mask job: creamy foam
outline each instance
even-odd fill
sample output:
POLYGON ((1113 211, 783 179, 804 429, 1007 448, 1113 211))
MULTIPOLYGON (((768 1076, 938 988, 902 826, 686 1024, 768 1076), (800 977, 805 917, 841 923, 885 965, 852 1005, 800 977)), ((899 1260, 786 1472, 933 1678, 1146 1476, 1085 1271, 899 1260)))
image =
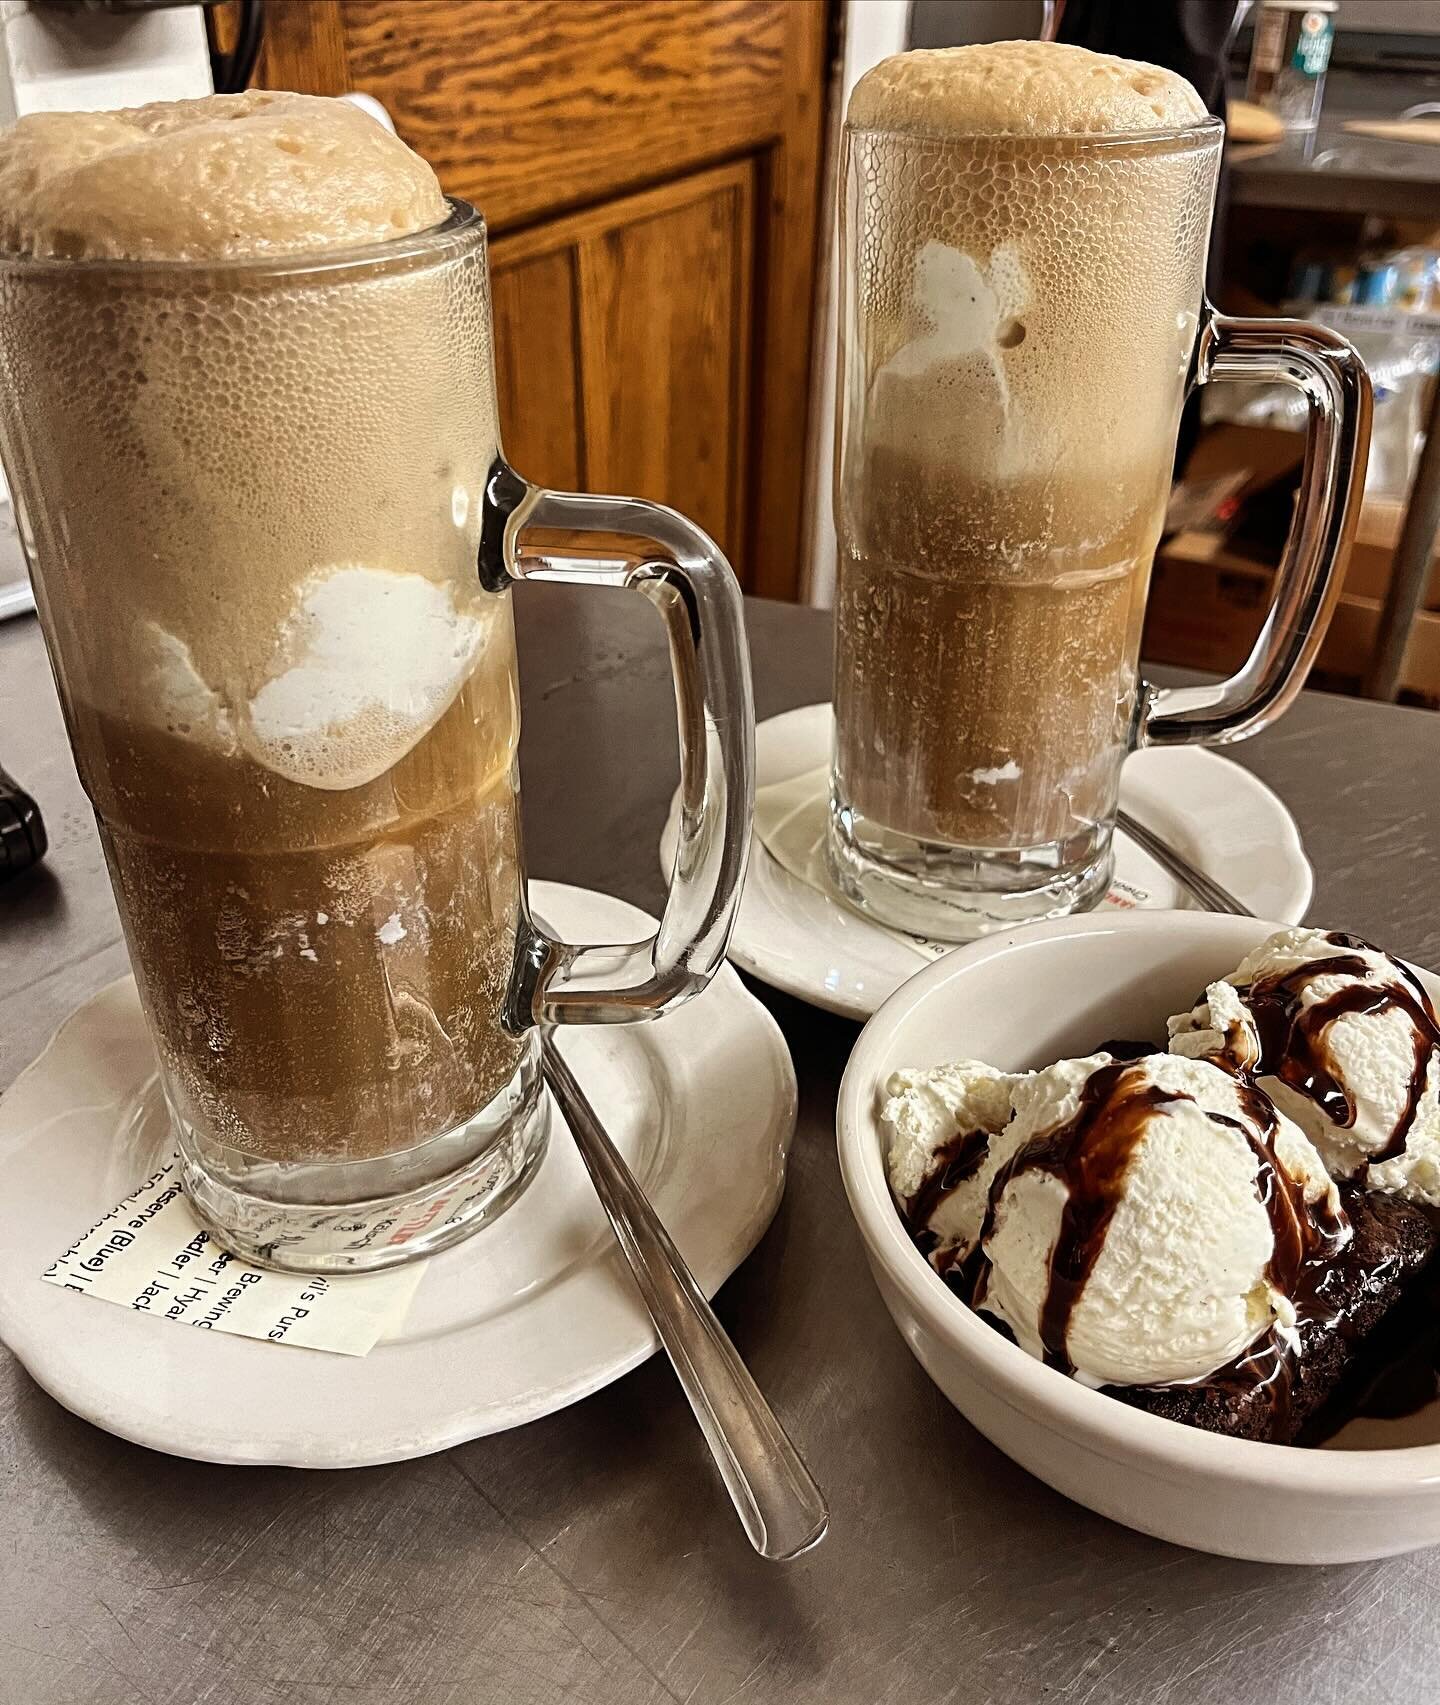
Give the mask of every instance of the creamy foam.
MULTIPOLYGON (((1193 341, 1203 249, 1190 235, 1209 215, 1207 165, 1219 143, 1204 130, 1177 143, 1140 138, 1104 151, 1070 144, 1068 138, 1193 129, 1207 115, 1192 87, 1174 73, 1060 44, 1020 42, 912 52, 885 60, 857 84, 849 110, 850 146, 860 176, 858 292, 866 320, 872 436, 946 470, 960 482, 1042 476, 1064 464, 1077 427, 1089 428, 1088 471, 1126 478, 1166 430, 1193 341)), ((1076 543, 1095 540, 1106 524, 1067 494, 1076 543)), ((997 528, 989 517, 984 527, 1002 554, 1025 553, 1025 528, 997 528)))
POLYGON ((298 591, 278 639, 273 672, 246 703, 234 708, 199 674, 188 646, 151 620, 141 621, 134 645, 141 662, 139 707, 154 727, 225 757, 243 752, 271 772, 307 786, 333 791, 362 786, 387 772, 427 734, 451 706, 474 667, 495 624, 495 609, 478 599, 462 608, 453 589, 418 576, 348 564, 318 573, 298 591))
POLYGON ((280 650, 287 661, 250 700, 242 737, 250 754, 270 770, 307 785, 332 790, 361 786, 386 772, 430 730, 454 701, 475 663, 493 612, 461 610, 451 589, 423 578, 355 565, 331 569, 297 590, 295 611, 282 636, 280 650))
POLYGON ((852 92, 847 117, 852 126, 952 135, 998 134, 1033 137, 1151 131, 1192 126, 1206 117, 1206 108, 1190 82, 1168 69, 1064 44, 1013 41, 912 51, 888 58, 863 75, 852 92))
MULTIPOLYGON (((64 495, 64 525, 38 541, 73 694, 106 715, 160 729, 223 757, 241 752, 276 775, 326 791, 361 786, 395 765, 443 715, 484 650, 475 565, 483 483, 496 450, 481 249, 437 234, 429 265, 398 258, 368 274, 226 270, 230 258, 325 249, 432 226, 448 212, 431 170, 386 130, 344 101, 258 93, 111 113, 35 115, 0 137, 0 238, 40 254, 80 254, 99 265, 55 268, 0 263, 0 384, 27 401, 32 465, 64 495), (142 289, 103 263, 116 255, 152 263, 142 289)), ((37 502, 34 524, 43 535, 53 516, 37 502)))
POLYGON ((194 101, 158 103, 117 112, 28 114, 0 136, 0 248, 31 255, 69 258, 202 260, 278 256, 374 242, 424 229, 445 220, 448 209, 433 170, 399 139, 349 102, 289 93, 252 91, 194 101))
POLYGON ((200 677, 188 646, 151 619, 139 620, 131 642, 140 690, 136 703, 145 710, 154 726, 171 736, 195 742, 224 757, 232 756, 239 750, 233 715, 218 693, 200 677))

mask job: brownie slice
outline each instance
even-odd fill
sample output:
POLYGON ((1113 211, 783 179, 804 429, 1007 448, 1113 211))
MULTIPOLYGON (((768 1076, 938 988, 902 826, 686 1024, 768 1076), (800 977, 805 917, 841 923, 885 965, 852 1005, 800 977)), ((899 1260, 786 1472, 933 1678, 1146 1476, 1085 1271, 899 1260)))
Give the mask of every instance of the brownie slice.
MULTIPOLYGON (((1150 1413, 1227 1436, 1277 1443, 1295 1443, 1304 1430, 1313 1435, 1332 1401, 1342 1410, 1345 1391, 1364 1384, 1376 1372, 1368 1343, 1405 1298, 1440 1246, 1440 1232, 1430 1211, 1400 1199, 1341 1184, 1341 1198, 1354 1230, 1352 1240, 1338 1256, 1310 1267, 1311 1293, 1298 1299, 1301 1353, 1294 1358, 1268 1340, 1203 1383, 1158 1387, 1106 1386, 1107 1394, 1150 1413)), ((1320 1425, 1321 1438, 1335 1428, 1320 1425)), ((1335 1414, 1334 1427, 1349 1416, 1335 1414)))

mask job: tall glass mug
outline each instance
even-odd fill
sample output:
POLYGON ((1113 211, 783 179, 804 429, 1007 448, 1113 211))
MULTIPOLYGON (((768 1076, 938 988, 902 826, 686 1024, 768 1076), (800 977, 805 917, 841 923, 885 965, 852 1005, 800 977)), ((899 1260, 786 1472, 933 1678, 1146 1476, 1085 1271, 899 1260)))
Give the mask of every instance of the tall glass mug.
POLYGON ((1094 905, 1108 889, 1121 764, 1138 746, 1241 740, 1280 715, 1300 688, 1339 588, 1333 571, 1354 526, 1368 442, 1370 401, 1365 370, 1344 340, 1316 325, 1224 318, 1203 301, 1204 268, 1223 131, 1213 119, 1179 131, 1099 136, 920 135, 846 125, 843 160, 841 361, 835 499, 839 547, 830 867, 849 900, 888 923, 952 941, 1094 905), (1157 691, 1136 670, 1147 584, 1166 506, 1180 410, 1189 384, 1214 378, 1291 383, 1309 399, 1309 430, 1299 502, 1270 614, 1240 673, 1215 688, 1157 691))
POLYGON ((504 463, 496 418, 484 221, 458 202, 444 226, 304 262, 143 263, 0 258, 0 438, 76 760, 95 810, 189 1191, 200 1216, 232 1250, 275 1266, 314 1272, 379 1268, 450 1244, 502 1210, 534 1171, 543 1149, 537 1025, 651 1019, 701 990, 722 961, 745 859, 752 794, 752 706, 737 584, 715 545, 680 515, 638 500, 552 493, 528 485, 504 463), (662 927, 640 944, 579 947, 553 940, 528 914, 515 772, 519 719, 510 583, 529 577, 635 588, 666 622, 676 680, 685 811, 662 927), (536 528, 645 535, 658 543, 657 561, 551 556, 526 547, 536 528))

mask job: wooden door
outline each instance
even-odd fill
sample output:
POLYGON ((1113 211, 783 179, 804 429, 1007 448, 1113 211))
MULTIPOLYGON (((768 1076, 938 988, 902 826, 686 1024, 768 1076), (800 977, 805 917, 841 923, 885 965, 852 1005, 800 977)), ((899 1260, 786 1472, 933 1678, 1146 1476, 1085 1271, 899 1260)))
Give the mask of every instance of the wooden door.
POLYGON ((382 100, 403 137, 434 164, 446 189, 481 206, 490 229, 502 429, 509 458, 529 478, 559 487, 623 492, 666 502, 689 514, 721 542, 748 590, 782 598, 799 595, 806 428, 816 267, 816 225, 829 3, 825 0, 270 0, 259 83, 325 93, 361 90, 382 100))

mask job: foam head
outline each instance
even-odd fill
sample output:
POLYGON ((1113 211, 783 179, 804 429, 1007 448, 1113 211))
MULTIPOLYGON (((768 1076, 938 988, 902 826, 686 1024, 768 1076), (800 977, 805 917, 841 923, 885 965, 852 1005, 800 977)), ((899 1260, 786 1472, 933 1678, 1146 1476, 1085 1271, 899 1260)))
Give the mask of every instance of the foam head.
POLYGON ((860 78, 850 98, 847 121, 854 127, 960 135, 1056 136, 1146 132, 1189 127, 1205 119, 1206 108, 1192 85, 1176 73, 1155 65, 1092 52, 1079 46, 1031 41, 1004 42, 912 51, 887 58, 860 78))
POLYGON ((949 562, 965 539, 1011 565, 1042 559, 1048 573, 1056 550, 1085 552, 1065 572, 1131 560, 1152 544, 1202 293, 1206 233, 1221 136, 1189 83, 1169 71, 1057 44, 1020 42, 907 53, 884 61, 857 84, 849 109, 845 214, 854 283, 847 351, 860 368, 865 402, 846 425, 845 488, 868 490, 874 500, 855 507, 859 551, 921 562, 930 534, 938 561, 949 562))
POLYGON ((212 260, 289 255, 370 243, 419 231, 445 220, 448 208, 432 168, 393 134, 348 102, 289 93, 251 91, 109 112, 32 114, 0 135, 0 247, 14 253, 66 258, 156 260, 212 260))

